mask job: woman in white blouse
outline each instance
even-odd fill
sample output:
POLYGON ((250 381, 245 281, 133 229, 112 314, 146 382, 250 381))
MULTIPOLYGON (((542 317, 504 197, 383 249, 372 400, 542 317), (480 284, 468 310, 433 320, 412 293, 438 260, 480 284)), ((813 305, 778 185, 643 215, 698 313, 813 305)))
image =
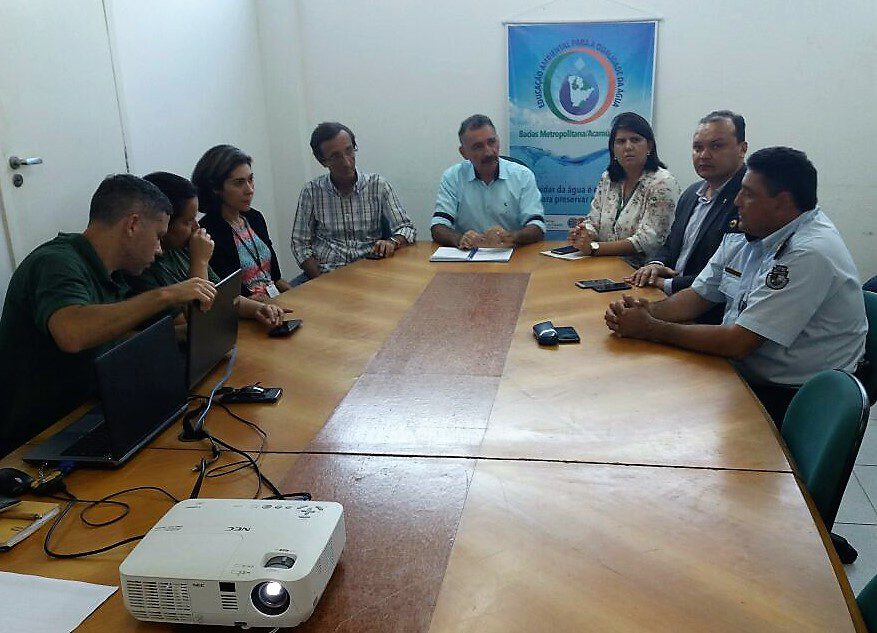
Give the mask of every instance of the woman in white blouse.
POLYGON ((569 241, 581 251, 593 255, 636 256, 644 261, 663 244, 669 232, 675 213, 675 204, 681 192, 677 181, 658 157, 654 135, 649 123, 637 113, 625 112, 614 118, 609 140, 610 163, 601 178, 591 205, 590 215, 569 232, 569 241))

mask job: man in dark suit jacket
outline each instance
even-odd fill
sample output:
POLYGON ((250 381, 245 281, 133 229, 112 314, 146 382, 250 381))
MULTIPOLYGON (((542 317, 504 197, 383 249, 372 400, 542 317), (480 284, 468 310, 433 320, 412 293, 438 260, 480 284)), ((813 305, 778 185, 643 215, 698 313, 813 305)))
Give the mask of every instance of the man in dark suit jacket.
MULTIPOLYGON (((694 168, 702 180, 688 187, 677 202, 675 218, 668 238, 651 261, 625 280, 639 286, 653 285, 660 288, 669 295, 689 287, 713 255, 727 232, 737 232, 737 210, 734 204, 745 170, 744 162, 747 146, 745 139, 745 121, 742 116, 727 110, 713 112, 701 119, 694 135, 692 146, 692 157, 694 168)), ((717 306, 701 317, 700 322, 717 323, 721 321, 724 306, 717 306)))

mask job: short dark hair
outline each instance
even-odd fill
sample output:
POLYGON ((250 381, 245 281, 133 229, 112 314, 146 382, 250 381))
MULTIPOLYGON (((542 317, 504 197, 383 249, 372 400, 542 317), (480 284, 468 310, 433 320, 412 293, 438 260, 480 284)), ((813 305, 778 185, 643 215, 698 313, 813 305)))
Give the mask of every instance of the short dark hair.
POLYGON ((131 213, 140 212, 155 219, 163 215, 171 215, 172 208, 168 198, 153 184, 145 180, 129 174, 108 175, 100 184, 91 198, 89 220, 108 225, 114 224, 131 213))
POLYGON ((321 144, 336 137, 340 132, 344 131, 349 135, 354 149, 357 149, 355 134, 346 126, 338 122, 322 122, 313 131, 310 140, 310 145, 314 156, 318 162, 323 163, 325 159, 322 154, 321 148, 321 144))
POLYGON ((479 129, 486 126, 490 126, 495 131, 496 129, 490 118, 482 114, 474 114, 462 121, 458 131, 458 137, 462 145, 464 135, 468 130, 479 129))
POLYGON ((200 210, 205 214, 218 213, 221 209, 221 199, 217 191, 221 191, 224 183, 232 171, 242 164, 252 165, 252 157, 236 147, 224 144, 212 147, 203 155, 194 168, 191 180, 197 190, 200 210))
POLYGON ((775 196, 784 191, 789 192, 800 212, 809 211, 817 205, 817 171, 804 152, 792 148, 779 146, 761 149, 751 155, 746 162, 748 169, 758 174, 762 177, 771 196, 775 196))
POLYGON ((746 125, 744 117, 741 115, 729 110, 717 110, 712 112, 700 119, 699 125, 702 125, 723 120, 728 120, 733 124, 735 131, 735 135, 738 143, 745 142, 745 131, 746 125))
POLYGON ((167 172, 153 172, 143 177, 144 180, 153 184, 167 197, 171 204, 173 211, 170 218, 171 223, 184 211, 187 202, 193 198, 197 198, 197 190, 193 184, 187 179, 175 174, 167 172))
POLYGON ((625 112, 618 115, 613 119, 612 126, 608 142, 609 156, 609 163, 607 170, 610 180, 616 182, 623 180, 625 175, 622 166, 614 159, 613 150, 615 139, 619 130, 624 130, 638 134, 651 143, 652 149, 647 156, 643 171, 654 172, 659 168, 666 168, 665 164, 659 159, 654 134, 648 121, 638 114, 631 112, 625 112))

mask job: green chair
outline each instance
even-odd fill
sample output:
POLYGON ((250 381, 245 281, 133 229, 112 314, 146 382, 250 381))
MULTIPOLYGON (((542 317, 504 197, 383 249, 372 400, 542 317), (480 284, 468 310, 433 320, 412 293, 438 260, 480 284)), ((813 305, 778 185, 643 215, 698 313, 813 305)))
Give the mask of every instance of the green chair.
POLYGON ((862 380, 871 403, 877 398, 877 292, 863 291, 868 327, 865 350, 864 365, 858 374, 862 380))
POLYGON ((856 599, 864 621, 868 630, 873 633, 877 633, 877 576, 875 576, 858 595, 856 599))
MULTIPOLYGON (((827 529, 831 530, 845 489, 851 474, 867 423, 870 404, 864 387, 853 375, 840 370, 826 370, 817 374, 805 383, 792 400, 784 418, 781 434, 793 458, 799 473, 827 529)), ((842 537, 832 534, 832 540, 843 563, 848 564, 855 560, 857 553, 842 537)))

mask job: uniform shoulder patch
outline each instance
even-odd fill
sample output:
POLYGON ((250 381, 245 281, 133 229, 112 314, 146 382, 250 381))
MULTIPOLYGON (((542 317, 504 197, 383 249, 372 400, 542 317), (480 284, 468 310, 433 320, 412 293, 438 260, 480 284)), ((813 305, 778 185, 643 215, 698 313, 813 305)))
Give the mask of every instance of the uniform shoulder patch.
POLYGON ((789 274, 788 267, 782 265, 776 264, 767 275, 765 283, 768 288, 775 290, 783 289, 788 284, 789 278, 789 274))

